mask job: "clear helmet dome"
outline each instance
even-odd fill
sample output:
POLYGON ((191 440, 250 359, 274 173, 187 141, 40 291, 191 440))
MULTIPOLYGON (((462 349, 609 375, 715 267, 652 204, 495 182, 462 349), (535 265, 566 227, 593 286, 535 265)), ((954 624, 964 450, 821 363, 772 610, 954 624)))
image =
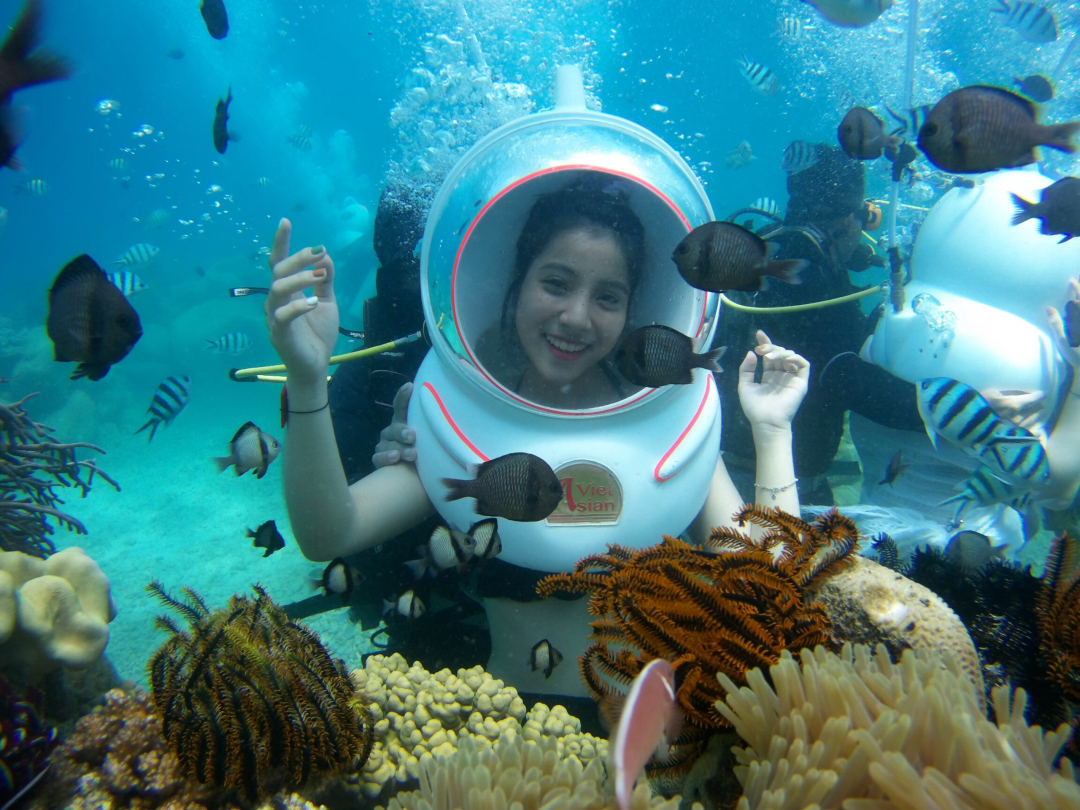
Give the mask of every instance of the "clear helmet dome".
MULTIPOLYGON (((433 204, 426 227, 421 258, 421 288, 428 335, 442 362, 491 395, 527 410, 560 415, 595 415, 626 409, 666 391, 635 387, 619 375, 614 359, 623 338, 641 325, 664 324, 692 338, 696 352, 707 348, 715 327, 718 296, 687 286, 671 258, 672 251, 691 229, 714 218, 703 188, 680 156, 654 134, 626 120, 586 110, 577 69, 560 68, 559 102, 553 110, 524 117, 499 128, 477 143, 448 175, 433 204), (529 386, 526 376, 536 352, 548 350, 517 318, 523 307, 520 291, 530 268, 518 258, 525 224, 535 227, 534 206, 577 194, 591 195, 601 211, 579 225, 615 250, 612 261, 569 267, 568 284, 582 283, 587 304, 599 315, 579 344, 572 329, 563 335, 570 343, 553 338, 554 365, 572 363, 575 352, 586 345, 594 384, 586 386, 584 375, 555 391, 543 388, 560 382, 529 386), (627 208, 645 236, 639 262, 628 262, 625 229, 604 219, 627 208), (621 304, 603 292, 613 286, 626 290, 621 304), (573 386, 589 390, 577 398, 564 396, 573 386)), ((521 254, 535 259, 537 254, 524 249, 521 254)))

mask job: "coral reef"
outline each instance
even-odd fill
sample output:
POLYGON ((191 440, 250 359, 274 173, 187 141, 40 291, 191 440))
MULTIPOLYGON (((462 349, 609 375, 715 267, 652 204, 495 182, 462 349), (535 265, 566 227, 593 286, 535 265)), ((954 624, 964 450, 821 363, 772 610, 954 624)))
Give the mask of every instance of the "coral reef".
POLYGON ((115 616, 108 579, 97 565, 80 547, 70 547, 43 560, 20 552, 0 552, 0 668, 6 676, 22 683, 32 682, 61 666, 77 669, 88 667, 100 658, 108 642, 109 634, 108 624, 115 616))
MULTIPOLYGON (((510 731, 493 744, 481 737, 466 735, 461 737, 459 747, 447 755, 424 754, 420 762, 420 790, 396 794, 385 810, 455 810, 459 808, 501 810, 513 808, 564 808, 576 810, 614 810, 618 807, 612 785, 606 779, 601 759, 593 759, 585 768, 576 756, 561 757, 555 738, 547 738, 534 742, 527 741, 510 731)), ((635 789, 630 806, 631 810, 678 810, 680 797, 669 800, 651 796, 647 781, 640 781, 635 789)))
POLYGON ((1048 666, 1048 673, 1067 699, 1074 702, 1080 702, 1080 565, 1080 545, 1067 533, 1062 533, 1055 538, 1046 562, 1041 589, 1036 600, 1041 654, 1048 666))
POLYGON ((42 721, 43 695, 31 686, 21 694, 0 677, 0 802, 9 802, 21 791, 25 790, 41 777, 48 766, 48 757, 56 742, 56 730, 42 721))
POLYGON ((594 642, 580 660, 583 678, 596 699, 600 700, 627 687, 647 661, 662 657, 672 662, 678 678, 677 701, 687 723, 700 731, 727 728, 727 721, 712 709, 722 695, 715 678, 717 671, 740 681, 748 669, 777 662, 780 652, 829 642, 829 620, 823 608, 807 604, 804 594, 820 580, 848 567, 860 537, 853 522, 833 511, 808 524, 780 510, 767 510, 752 506, 739 511, 735 520, 765 529, 757 539, 727 527, 713 530, 706 544, 715 554, 666 536, 662 544, 636 551, 612 545, 607 553, 581 559, 572 573, 547 576, 536 588, 545 598, 559 591, 590 592, 589 612, 600 618, 592 623, 594 642))
POLYGON ((370 800, 419 778, 421 758, 426 754, 447 755, 454 751, 462 737, 479 736, 493 742, 511 731, 528 740, 554 739, 559 757, 574 755, 585 761, 606 755, 606 742, 581 732, 580 722, 559 705, 552 709, 537 703, 529 713, 517 692, 479 667, 458 670, 455 676, 448 668, 431 674, 415 662, 410 666, 400 654, 368 656, 364 668, 350 673, 358 696, 363 699, 375 721, 375 743, 362 772, 344 777, 351 791, 370 800))
POLYGON ((9 405, 0 403, 0 550, 21 552, 44 559, 56 551, 50 537, 56 528, 47 520, 51 516, 59 524, 79 534, 86 534, 86 529, 81 522, 57 509, 64 501, 53 491, 57 487, 77 488, 84 498, 89 490, 95 474, 119 491, 117 483, 99 469, 92 460, 77 460, 75 450, 81 448, 103 453, 102 448, 86 443, 59 443, 52 441, 52 428, 33 421, 28 417, 23 407, 29 396, 9 405))
POLYGON ((999 687, 992 693, 998 723, 989 722, 979 709, 978 692, 953 659, 932 650, 907 650, 895 665, 883 644, 873 654, 869 647, 845 645, 839 656, 821 647, 800 652, 801 666, 787 650, 766 676, 760 668, 747 673, 747 685, 741 688, 725 675, 718 676, 728 696, 715 707, 731 722, 748 746, 736 750, 736 774, 745 787, 737 810, 775 810, 810 807, 873 808, 877 810, 980 810, 984 808, 1080 808, 1080 789, 1067 759, 1057 771, 1052 765, 1070 733, 1065 725, 1050 734, 1023 721, 1025 693, 1018 689, 1010 706, 1008 687, 999 687))
POLYGON ((867 558, 857 558, 853 566, 818 583, 811 591, 813 603, 823 606, 831 621, 833 642, 866 644, 872 647, 883 642, 897 660, 904 649, 936 649, 950 652, 974 685, 982 705, 984 688, 981 664, 974 644, 965 625, 942 599, 930 590, 867 558))
POLYGON ((300 787, 313 777, 323 777, 360 768, 372 748, 372 724, 362 701, 355 697, 342 661, 332 659, 313 632, 289 619, 260 586, 255 586, 255 599, 234 595, 226 610, 211 612, 198 594, 185 587, 186 602, 172 598, 156 580, 147 589, 188 621, 189 631, 183 631, 170 617, 157 617, 156 626, 173 634, 152 657, 148 667, 154 703, 162 718, 162 733, 182 772, 198 781, 229 788, 247 802, 257 801, 284 787, 300 787))

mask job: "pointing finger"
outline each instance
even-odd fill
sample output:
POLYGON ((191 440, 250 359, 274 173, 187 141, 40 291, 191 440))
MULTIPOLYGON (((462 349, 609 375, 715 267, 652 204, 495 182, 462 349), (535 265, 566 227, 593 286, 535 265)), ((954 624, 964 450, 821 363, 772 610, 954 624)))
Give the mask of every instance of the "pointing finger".
POLYGON ((286 218, 282 218, 279 223, 274 239, 268 261, 271 268, 272 268, 289 254, 289 250, 291 234, 291 222, 286 218))
POLYGON ((397 392, 394 399, 394 421, 405 423, 407 419, 408 406, 413 388, 413 383, 407 381, 397 392))

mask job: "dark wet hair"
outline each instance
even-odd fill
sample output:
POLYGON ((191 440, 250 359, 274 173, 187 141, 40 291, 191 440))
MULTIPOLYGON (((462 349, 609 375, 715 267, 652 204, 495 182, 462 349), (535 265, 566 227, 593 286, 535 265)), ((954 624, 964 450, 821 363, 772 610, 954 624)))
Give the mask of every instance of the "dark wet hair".
POLYGON ((622 191, 605 190, 602 185, 611 181, 606 175, 585 178, 555 192, 539 197, 531 208, 517 241, 513 277, 503 304, 501 324, 504 333, 511 332, 522 286, 530 266, 560 233, 577 228, 593 228, 607 231, 615 237, 626 262, 631 300, 640 278, 645 256, 644 226, 629 204, 628 196, 622 191))
POLYGON ((803 171, 790 175, 787 180, 787 188, 790 196, 786 212, 785 223, 792 225, 819 224, 861 212, 864 205, 865 189, 865 175, 862 163, 847 156, 839 148, 823 143, 815 144, 817 159, 816 163, 803 171))

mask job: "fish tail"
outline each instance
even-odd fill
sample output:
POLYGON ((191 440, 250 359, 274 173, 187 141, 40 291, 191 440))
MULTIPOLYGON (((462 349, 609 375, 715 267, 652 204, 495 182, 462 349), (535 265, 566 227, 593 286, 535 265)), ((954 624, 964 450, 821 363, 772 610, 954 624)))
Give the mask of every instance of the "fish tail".
POLYGON ((1037 216, 1036 211, 1038 204, 1029 201, 1012 192, 1011 196, 1014 204, 1018 210, 1014 215, 1011 222, 1013 226, 1033 218, 1037 216))
POLYGON ((153 418, 136 431, 136 435, 150 427, 150 433, 148 439, 148 443, 153 439, 157 426, 161 425, 161 419, 153 418))
POLYGON ((452 501, 470 497, 473 497, 471 490, 472 481, 466 480, 443 478, 440 482, 450 490, 445 497, 446 502, 452 501))
POLYGON ((996 13, 1009 13, 1011 9, 1007 1, 1005 0, 996 0, 998 7, 991 10, 996 13))
POLYGON ((219 348, 215 340, 206 338, 206 342, 210 345, 205 346, 204 349, 209 350, 213 350, 219 348))
POLYGON ((713 372, 722 373, 723 369, 718 361, 729 347, 723 346, 702 354, 698 356, 697 367, 713 372))
POLYGON ((800 273, 810 264, 807 260, 802 259, 792 260, 769 261, 767 267, 767 275, 778 278, 787 283, 796 285, 801 283, 800 273))
POLYGON ((234 464, 234 459, 231 456, 227 457, 212 457, 211 461, 216 467, 219 473, 219 474, 234 464))
POLYGON ((9 94, 19 89, 68 77, 72 71, 71 65, 59 56, 40 52, 32 53, 41 40, 42 13, 43 9, 41 2, 27 2, 0 48, 0 64, 6 76, 5 89, 9 94))
POLYGON ((1055 149, 1069 153, 1076 153, 1077 147, 1071 138, 1080 128, 1080 122, 1067 122, 1062 124, 1048 125, 1043 128, 1046 136, 1041 142, 1045 145, 1055 149))

